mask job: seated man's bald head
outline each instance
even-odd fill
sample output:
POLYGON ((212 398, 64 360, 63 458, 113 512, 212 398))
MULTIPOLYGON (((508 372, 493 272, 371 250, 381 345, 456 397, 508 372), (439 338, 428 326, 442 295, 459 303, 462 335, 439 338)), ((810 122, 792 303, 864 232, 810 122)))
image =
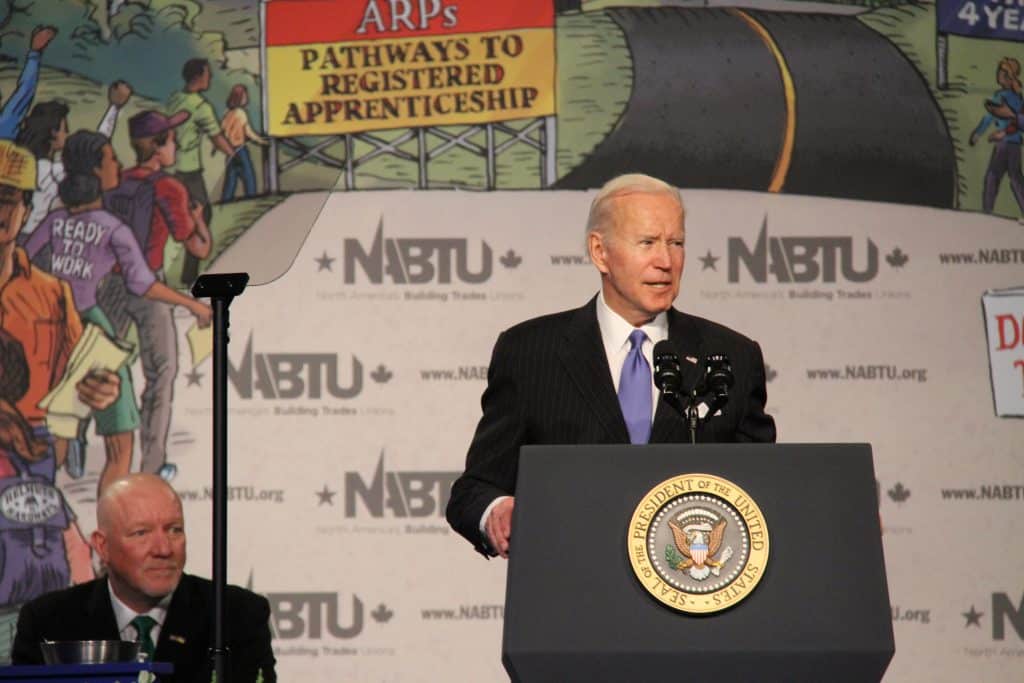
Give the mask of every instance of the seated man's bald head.
POLYGON ((108 576, 115 596, 138 613, 148 611, 174 590, 182 575, 186 557, 186 539, 181 501, 172 487, 156 475, 139 473, 117 479, 106 488, 97 503, 97 528, 92 537, 94 547, 108 569, 108 576))
POLYGON ((180 499, 172 487, 164 480, 156 475, 145 473, 135 473, 120 478, 111 483, 100 496, 97 502, 97 526, 101 528, 108 527, 113 522, 115 513, 119 508, 123 500, 139 498, 148 499, 155 495, 160 496, 171 496, 181 508, 180 499))

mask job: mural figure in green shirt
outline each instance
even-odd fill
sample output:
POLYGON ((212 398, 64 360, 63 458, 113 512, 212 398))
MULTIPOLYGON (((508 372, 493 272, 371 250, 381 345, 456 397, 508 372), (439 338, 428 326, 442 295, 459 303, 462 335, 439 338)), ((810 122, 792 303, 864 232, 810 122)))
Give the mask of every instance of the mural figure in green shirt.
MULTIPOLYGON (((212 106, 203 94, 211 85, 211 68, 208 59, 189 59, 183 66, 182 75, 185 84, 183 89, 171 95, 166 104, 168 116, 180 111, 187 111, 190 115, 188 120, 177 129, 177 139, 178 149, 175 175, 187 188, 192 202, 203 206, 203 217, 208 227, 211 223, 212 210, 203 175, 201 148, 202 139, 209 137, 216 149, 230 159, 235 152, 222 133, 218 118, 212 106)), ((182 273, 182 282, 188 287, 198 276, 199 259, 186 252, 182 273)))

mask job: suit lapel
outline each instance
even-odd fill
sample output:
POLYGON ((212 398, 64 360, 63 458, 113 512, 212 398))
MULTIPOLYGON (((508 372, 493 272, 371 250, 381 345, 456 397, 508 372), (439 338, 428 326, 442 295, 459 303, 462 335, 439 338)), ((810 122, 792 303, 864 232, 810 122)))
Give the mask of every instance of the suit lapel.
POLYGON ((183 662, 195 651, 195 644, 187 641, 197 637, 197 628, 196 619, 208 618, 205 613, 195 613, 192 597, 192 578, 184 574, 172 597, 164 624, 161 628, 154 660, 175 663, 175 675, 179 676, 184 672, 183 662))
POLYGON ((597 320, 596 309, 597 300, 596 296, 587 304, 576 311, 565 334, 566 343, 558 349, 559 358, 582 394, 583 400, 591 409, 603 426, 612 440, 619 442, 629 443, 628 432, 614 388, 597 320))
MULTIPOLYGON (((669 339, 679 356, 683 389, 688 392, 697 383, 704 351, 702 338, 692 317, 673 308, 668 310, 669 339)), ((685 420, 674 407, 670 406, 665 400, 659 399, 650 439, 651 443, 679 441, 679 437, 672 438, 677 432, 686 433, 686 425, 685 420)))
POLYGON ((86 602, 86 618, 91 627, 101 638, 118 640, 120 635, 110 596, 107 580, 96 580, 86 602))

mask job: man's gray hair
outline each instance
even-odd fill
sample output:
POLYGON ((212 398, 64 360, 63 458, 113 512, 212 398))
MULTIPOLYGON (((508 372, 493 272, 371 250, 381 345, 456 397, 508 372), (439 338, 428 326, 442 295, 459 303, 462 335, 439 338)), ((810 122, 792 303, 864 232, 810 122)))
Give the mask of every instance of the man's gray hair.
POLYGON ((678 189, 662 180, 645 174, 633 173, 620 175, 609 180, 600 189, 591 204, 586 227, 586 236, 595 231, 604 234, 611 211, 611 200, 625 195, 638 193, 647 194, 664 194, 670 196, 678 202, 681 212, 685 218, 685 209, 678 189))

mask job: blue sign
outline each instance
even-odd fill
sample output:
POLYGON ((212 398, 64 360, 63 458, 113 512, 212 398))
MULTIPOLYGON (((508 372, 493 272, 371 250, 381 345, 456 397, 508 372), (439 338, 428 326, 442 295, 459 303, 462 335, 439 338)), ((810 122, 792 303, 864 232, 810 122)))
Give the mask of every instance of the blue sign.
POLYGON ((937 31, 942 33, 973 37, 1014 41, 1024 41, 1024 0, 937 0, 937 31))

